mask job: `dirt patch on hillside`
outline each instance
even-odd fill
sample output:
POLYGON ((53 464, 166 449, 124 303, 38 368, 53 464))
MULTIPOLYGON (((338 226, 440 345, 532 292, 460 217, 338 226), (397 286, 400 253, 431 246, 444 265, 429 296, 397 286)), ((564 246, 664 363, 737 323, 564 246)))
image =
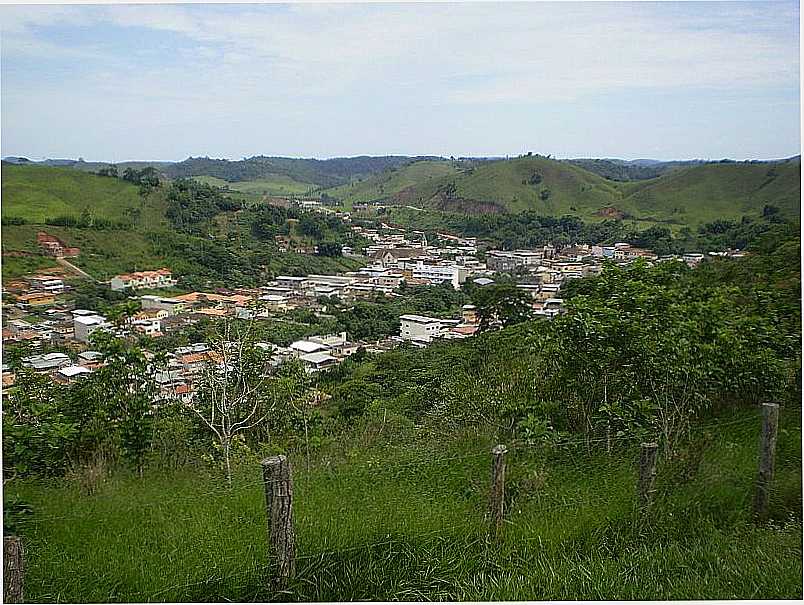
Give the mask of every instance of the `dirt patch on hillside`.
POLYGON ((598 216, 611 219, 622 219, 625 217, 625 213, 615 207, 611 206, 602 208, 595 213, 598 216))

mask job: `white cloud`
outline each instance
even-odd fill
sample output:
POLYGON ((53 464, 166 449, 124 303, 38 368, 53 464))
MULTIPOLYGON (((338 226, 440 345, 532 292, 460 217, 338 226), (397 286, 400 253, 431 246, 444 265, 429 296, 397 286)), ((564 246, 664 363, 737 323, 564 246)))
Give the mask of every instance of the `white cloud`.
POLYGON ((163 70, 163 77, 180 89, 193 69, 212 69, 231 76, 226 82, 267 73, 266 87, 282 88, 291 94, 340 95, 364 86, 394 85, 396 79, 428 88, 445 102, 484 103, 497 100, 562 99, 629 88, 791 85, 798 75, 798 49, 788 38, 749 29, 735 31, 728 26, 756 19, 769 11, 746 6, 738 7, 742 15, 713 21, 708 14, 696 21, 694 4, 681 18, 625 6, 538 3, 497 5, 296 5, 288 7, 124 6, 15 9, 10 16, 3 8, 4 51, 11 53, 98 52, 92 48, 59 47, 35 36, 35 26, 85 23, 147 28, 184 37, 197 43, 197 55, 187 58, 188 69, 163 70))
POLYGON ((405 107, 498 107, 501 102, 519 104, 572 101, 628 91, 721 89, 737 96, 766 88, 797 88, 799 70, 797 12, 794 4, 718 6, 700 3, 668 6, 637 3, 595 3, 347 5, 225 5, 53 6, 0 7, 4 71, 21 57, 47 67, 49 60, 68 58, 83 68, 63 79, 27 77, 3 88, 4 125, 21 117, 8 112, 23 112, 30 116, 53 107, 149 124, 198 126, 252 119, 290 120, 328 116, 333 104, 376 102, 405 107), (126 38, 131 52, 110 51, 101 40, 53 37, 52 31, 110 26, 126 38), (159 61, 163 49, 138 46, 131 31, 156 32, 173 51, 159 61))

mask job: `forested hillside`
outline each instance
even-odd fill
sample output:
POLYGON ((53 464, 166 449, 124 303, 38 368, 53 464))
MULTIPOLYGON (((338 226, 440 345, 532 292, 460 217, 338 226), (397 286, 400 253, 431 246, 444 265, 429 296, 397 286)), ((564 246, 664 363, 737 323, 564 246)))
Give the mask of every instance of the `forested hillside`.
POLYGON ((399 167, 417 159, 404 156, 394 156, 376 157, 364 156, 345 158, 336 158, 325 160, 257 156, 238 161, 204 158, 192 158, 170 165, 163 170, 169 178, 199 176, 210 176, 233 182, 252 181, 282 175, 301 182, 323 187, 335 186, 349 182, 353 179, 373 175, 388 169, 399 167))

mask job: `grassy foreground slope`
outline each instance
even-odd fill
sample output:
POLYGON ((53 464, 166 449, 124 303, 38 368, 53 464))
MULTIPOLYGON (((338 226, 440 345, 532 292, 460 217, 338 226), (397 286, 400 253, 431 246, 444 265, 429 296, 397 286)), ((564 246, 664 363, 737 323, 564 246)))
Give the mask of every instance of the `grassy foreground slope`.
POLYGON ((795 411, 782 415, 771 524, 755 526, 750 518, 760 420, 756 410, 744 410, 719 419, 718 429, 704 439, 699 472, 684 480, 684 468, 660 460, 655 506, 649 518, 636 515, 637 444, 616 444, 612 454, 590 454, 578 443, 556 448, 514 446, 507 457, 507 519, 499 545, 488 540, 485 519, 492 438, 486 434, 433 435, 424 440, 394 424, 382 435, 379 420, 354 438, 320 452, 309 472, 301 455, 293 457, 295 526, 297 534, 297 577, 281 595, 268 589, 265 503, 258 462, 246 465, 232 490, 204 473, 118 477, 105 483, 93 495, 83 495, 73 483, 14 482, 5 491, 6 503, 25 502, 32 510, 13 529, 25 538, 28 561, 26 590, 28 599, 39 602, 448 600, 704 599, 801 598, 801 524, 785 512, 800 505, 800 422, 795 411))

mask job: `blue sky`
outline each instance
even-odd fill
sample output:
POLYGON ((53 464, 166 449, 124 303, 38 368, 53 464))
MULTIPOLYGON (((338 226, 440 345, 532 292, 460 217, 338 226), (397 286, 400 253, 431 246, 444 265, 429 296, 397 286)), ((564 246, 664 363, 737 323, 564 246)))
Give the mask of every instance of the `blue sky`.
POLYGON ((799 3, 781 2, 587 2, 391 4, 0 6, 2 154, 34 158, 77 157, 105 161, 136 159, 180 160, 191 155, 237 159, 257 154, 328 158, 362 154, 513 155, 529 151, 561 157, 684 158, 778 158, 800 153, 799 3))

